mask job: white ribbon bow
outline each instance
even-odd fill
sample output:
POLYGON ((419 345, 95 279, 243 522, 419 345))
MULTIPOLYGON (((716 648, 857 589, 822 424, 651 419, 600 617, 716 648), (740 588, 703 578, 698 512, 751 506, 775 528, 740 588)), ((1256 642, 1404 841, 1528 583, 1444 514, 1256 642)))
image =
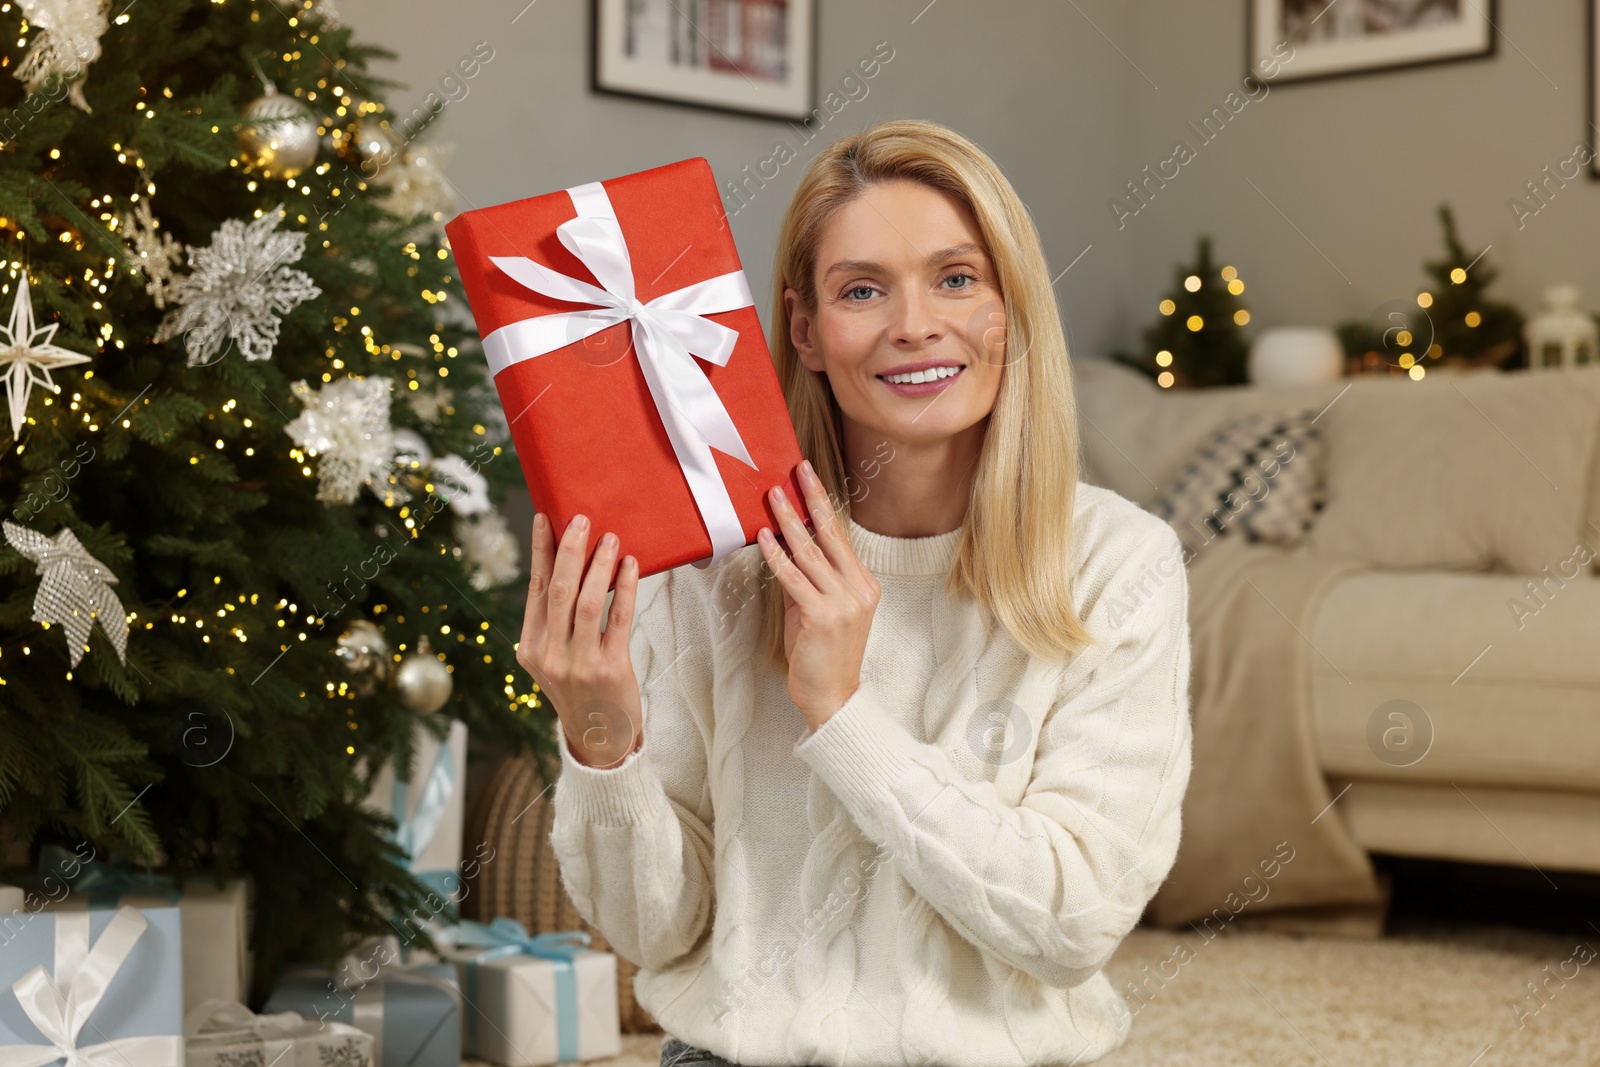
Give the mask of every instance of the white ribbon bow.
POLYGON ((320 1024, 309 1024, 300 1013, 292 1011, 258 1015, 242 1003, 220 999, 208 999, 195 1007, 185 1016, 185 1034, 189 1040, 202 1039, 228 1043, 252 1039, 291 1038, 309 1027, 314 1032, 320 1024))
MULTIPOLYGON (((185 1029, 189 1062, 211 1062, 201 1053, 211 1051, 222 1052, 240 1044, 260 1043, 263 1061, 269 1065, 283 1061, 283 1057, 295 1047, 298 1039, 318 1036, 348 1038, 365 1050, 370 1042, 370 1035, 354 1026, 328 1019, 311 1020, 294 1011, 257 1015, 242 1003, 219 999, 210 999, 199 1004, 185 1016, 185 1029)), ((368 1052, 365 1059, 370 1067, 375 1062, 368 1052)), ((286 1062, 292 1065, 296 1058, 292 1056, 286 1062)))
POLYGON ((636 297, 633 270, 625 239, 602 183, 594 182, 567 189, 579 215, 556 228, 559 241, 591 270, 600 288, 522 257, 489 257, 496 267, 525 287, 555 299, 598 305, 596 309, 545 315, 504 326, 483 338, 483 347, 493 375, 519 361, 554 352, 620 322, 630 320, 633 343, 650 392, 712 542, 712 556, 693 565, 702 569, 747 543, 740 520, 710 452, 712 447, 755 468, 735 424, 694 356, 724 367, 738 342, 738 332, 702 316, 749 306, 754 303, 742 270, 720 275, 641 303, 636 297))
POLYGON ((147 1036, 118 1038, 80 1046, 79 1033, 99 1004, 112 981, 149 924, 136 908, 123 906, 90 948, 90 912, 55 912, 55 977, 43 965, 34 967, 11 985, 21 1008, 48 1043, 0 1046, 0 1067, 42 1067, 65 1059, 65 1067, 184 1067, 184 1045, 182 1036, 147 1036))

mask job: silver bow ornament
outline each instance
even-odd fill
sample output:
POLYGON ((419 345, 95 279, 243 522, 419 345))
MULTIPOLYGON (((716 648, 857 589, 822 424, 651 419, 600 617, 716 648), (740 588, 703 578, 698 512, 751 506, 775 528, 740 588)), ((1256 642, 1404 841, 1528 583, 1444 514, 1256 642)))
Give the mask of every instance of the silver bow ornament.
POLYGON ((538 316, 501 327, 483 338, 483 348, 493 375, 519 361, 555 352, 625 320, 631 323, 633 346, 650 392, 712 543, 712 556, 693 565, 702 569, 747 543, 740 519, 709 451, 713 448, 756 468, 731 417, 695 357, 725 367, 738 342, 739 332, 702 316, 749 306, 754 303, 742 270, 719 275, 642 302, 635 296, 635 279, 625 238, 603 184, 596 182, 569 188, 578 216, 557 227, 557 237, 593 274, 600 286, 565 275, 525 257, 488 257, 495 267, 526 288, 558 300, 599 305, 593 309, 538 316))
POLYGON ((87 552, 69 527, 64 527, 53 539, 5 519, 3 529, 10 544, 36 565, 40 578, 31 619, 62 626, 66 633, 71 667, 76 667, 83 656, 95 618, 125 664, 128 626, 125 610, 111 586, 119 580, 106 566, 87 552))
MULTIPOLYGON (((184 1043, 182 1035, 125 1037, 80 1045, 80 1034, 149 923, 136 908, 123 906, 90 947, 90 911, 55 913, 55 972, 53 977, 44 966, 37 966, 11 984, 19 1005, 47 1043, 0 1046, 0 1067, 43 1067, 65 1060, 64 1067, 184 1067, 184 1043)), ((93 1036, 104 1036, 91 1026, 93 1036)))

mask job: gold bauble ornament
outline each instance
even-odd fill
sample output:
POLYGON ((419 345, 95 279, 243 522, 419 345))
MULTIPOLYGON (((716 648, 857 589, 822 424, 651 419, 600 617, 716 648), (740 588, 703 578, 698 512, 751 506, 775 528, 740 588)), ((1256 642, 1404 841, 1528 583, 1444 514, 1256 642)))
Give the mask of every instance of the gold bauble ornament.
POLYGON ((351 623, 338 638, 334 654, 341 659, 349 672, 358 676, 355 686, 360 695, 368 695, 387 677, 391 661, 388 644, 381 630, 370 620, 360 619, 351 623))
POLYGON ((418 714, 431 714, 442 708, 449 700, 453 687, 453 681, 445 665, 432 652, 428 639, 425 635, 419 639, 416 649, 405 656, 395 668, 394 682, 398 700, 405 709, 418 714))
POLYGON ((241 151, 249 164, 262 170, 267 177, 290 178, 299 175, 315 161, 319 146, 318 121, 314 113, 297 98, 278 93, 269 83, 266 93, 251 102, 243 112, 244 122, 238 131, 241 151))

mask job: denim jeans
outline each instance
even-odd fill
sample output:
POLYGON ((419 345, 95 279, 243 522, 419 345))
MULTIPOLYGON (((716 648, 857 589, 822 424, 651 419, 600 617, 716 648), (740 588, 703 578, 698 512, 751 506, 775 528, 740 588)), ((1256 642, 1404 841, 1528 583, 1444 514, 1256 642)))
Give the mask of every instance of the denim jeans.
POLYGON ((668 1034, 664 1039, 661 1050, 660 1067, 741 1067, 709 1051, 699 1048, 668 1034))
POLYGON ((741 1067, 709 1051, 699 1048, 668 1034, 663 1040, 659 1067, 741 1067))
POLYGON ((661 1050, 660 1067, 739 1067, 711 1052, 691 1045, 668 1034, 663 1041, 661 1050))

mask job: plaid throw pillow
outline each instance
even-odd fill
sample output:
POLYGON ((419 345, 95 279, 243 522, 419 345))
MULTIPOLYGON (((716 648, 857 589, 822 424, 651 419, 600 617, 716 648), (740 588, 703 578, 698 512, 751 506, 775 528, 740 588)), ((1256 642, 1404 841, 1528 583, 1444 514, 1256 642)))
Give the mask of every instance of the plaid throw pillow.
POLYGON ((1152 511, 1172 525, 1187 550, 1194 554, 1213 539, 1237 533, 1250 541, 1291 547, 1301 539, 1324 504, 1321 447, 1314 408, 1294 413, 1262 412, 1245 415, 1226 424, 1200 451, 1197 457, 1152 507, 1152 511))

